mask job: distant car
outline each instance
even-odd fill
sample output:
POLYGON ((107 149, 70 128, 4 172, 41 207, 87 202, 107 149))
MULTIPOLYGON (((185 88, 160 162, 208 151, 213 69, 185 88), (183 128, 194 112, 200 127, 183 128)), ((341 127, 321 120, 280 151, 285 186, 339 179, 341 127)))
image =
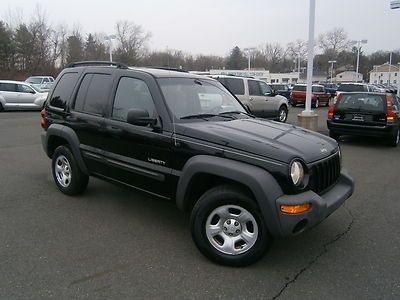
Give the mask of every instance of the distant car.
POLYGON ((49 82, 45 83, 39 86, 41 87, 39 88, 41 92, 49 92, 49 91, 53 84, 53 82, 49 82))
POLYGON ((342 135, 353 135, 379 137, 384 137, 390 146, 397 146, 399 142, 400 110, 399 98, 395 95, 387 93, 351 92, 352 93, 343 92, 338 95, 336 101, 329 109, 327 123, 330 137, 337 139, 342 135))
POLYGON ((42 109, 47 96, 47 92, 42 92, 38 89, 32 86, 25 82, 13 81, 0 80, 0 111, 7 110, 26 110, 33 109, 38 110, 42 109))
POLYGON ((288 85, 284 84, 269 84, 270 87, 280 95, 283 96, 288 99, 290 98, 290 94, 291 90, 289 89, 288 85))
POLYGON ((377 92, 377 90, 372 85, 364 83, 340 83, 337 90, 336 95, 336 96, 342 92, 377 92))
POLYGON ((336 92, 338 87, 336 84, 326 83, 319 83, 324 86, 326 91, 327 92, 329 93, 331 97, 335 97, 336 96, 336 92))
POLYGON ((282 122, 286 122, 288 115, 289 108, 288 101, 285 97, 276 94, 267 83, 261 80, 246 77, 242 77, 226 75, 211 76, 220 82, 233 93, 250 112, 257 117, 273 119, 282 122))
POLYGON ((45 84, 54 82, 54 78, 51 76, 30 76, 32 77, 28 77, 25 81, 35 87, 40 88, 45 84))
MULTIPOLYGON (((316 108, 322 105, 328 106, 329 104, 330 94, 326 92, 324 86, 320 85, 313 85, 312 88, 312 106, 316 108)), ((293 88, 291 93, 290 96, 290 102, 292 106, 295 106, 301 104, 301 105, 305 105, 306 99, 306 85, 304 84, 296 84, 293 88)))

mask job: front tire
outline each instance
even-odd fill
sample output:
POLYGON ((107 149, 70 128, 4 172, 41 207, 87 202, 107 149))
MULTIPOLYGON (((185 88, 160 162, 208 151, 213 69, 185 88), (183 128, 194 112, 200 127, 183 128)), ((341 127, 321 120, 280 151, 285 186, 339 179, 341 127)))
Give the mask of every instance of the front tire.
POLYGON ((231 186, 226 185, 214 187, 202 195, 193 208, 190 221, 192 237, 196 245, 202 254, 211 260, 219 264, 234 266, 245 266, 254 263, 262 257, 272 241, 260 211, 254 201, 242 191, 231 186))
POLYGON ((286 122, 288 115, 288 110, 285 105, 283 105, 279 108, 278 115, 278 121, 284 123, 286 122))
POLYGON ((70 195, 76 195, 82 193, 86 188, 88 184, 89 177, 81 171, 77 163, 75 158, 69 148, 63 145, 58 147, 57 147, 53 154, 52 159, 52 168, 53 178, 59 190, 65 194, 70 195))

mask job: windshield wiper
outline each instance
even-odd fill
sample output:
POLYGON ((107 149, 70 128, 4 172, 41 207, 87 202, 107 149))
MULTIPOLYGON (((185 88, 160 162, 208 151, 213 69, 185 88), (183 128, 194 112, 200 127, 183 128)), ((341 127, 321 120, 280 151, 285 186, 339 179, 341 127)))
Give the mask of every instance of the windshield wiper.
POLYGON ((220 116, 232 114, 243 114, 248 116, 254 118, 254 115, 250 114, 246 112, 240 111, 226 111, 228 112, 224 112, 217 114, 220 116))
POLYGON ((236 119, 232 116, 226 116, 219 114, 214 114, 204 113, 202 114, 197 114, 185 116, 180 118, 181 119, 203 119, 215 117, 219 117, 233 119, 231 120, 236 119))

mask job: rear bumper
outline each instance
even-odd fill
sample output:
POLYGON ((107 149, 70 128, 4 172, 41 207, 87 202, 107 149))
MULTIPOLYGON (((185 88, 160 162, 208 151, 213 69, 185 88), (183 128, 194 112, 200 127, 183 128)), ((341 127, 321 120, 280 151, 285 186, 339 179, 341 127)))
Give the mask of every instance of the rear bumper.
POLYGON ((279 217, 281 232, 281 236, 287 236, 299 233, 316 225, 321 222, 343 204, 352 194, 354 190, 354 180, 348 173, 346 170, 342 170, 341 174, 336 184, 332 188, 322 195, 319 195, 312 191, 308 191, 297 195, 283 195, 276 200, 276 205, 279 217), (280 205, 296 205, 307 204, 307 203, 311 204, 312 208, 306 212, 298 214, 288 214, 280 211, 280 205))
POLYGON ((332 122, 331 120, 327 120, 327 126, 330 131, 340 135, 355 135, 375 137, 390 137, 394 135, 399 127, 399 124, 389 124, 385 126, 369 126, 352 124, 338 123, 332 122))

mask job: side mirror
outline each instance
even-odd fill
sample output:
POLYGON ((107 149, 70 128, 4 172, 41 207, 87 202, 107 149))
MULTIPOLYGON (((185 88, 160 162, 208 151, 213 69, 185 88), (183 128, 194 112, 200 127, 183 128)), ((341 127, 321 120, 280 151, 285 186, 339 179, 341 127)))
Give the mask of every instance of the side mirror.
POLYGON ((141 126, 146 126, 150 125, 152 126, 156 125, 157 121, 158 120, 154 118, 150 118, 149 115, 148 111, 143 109, 129 109, 127 115, 127 123, 134 125, 141 126))

